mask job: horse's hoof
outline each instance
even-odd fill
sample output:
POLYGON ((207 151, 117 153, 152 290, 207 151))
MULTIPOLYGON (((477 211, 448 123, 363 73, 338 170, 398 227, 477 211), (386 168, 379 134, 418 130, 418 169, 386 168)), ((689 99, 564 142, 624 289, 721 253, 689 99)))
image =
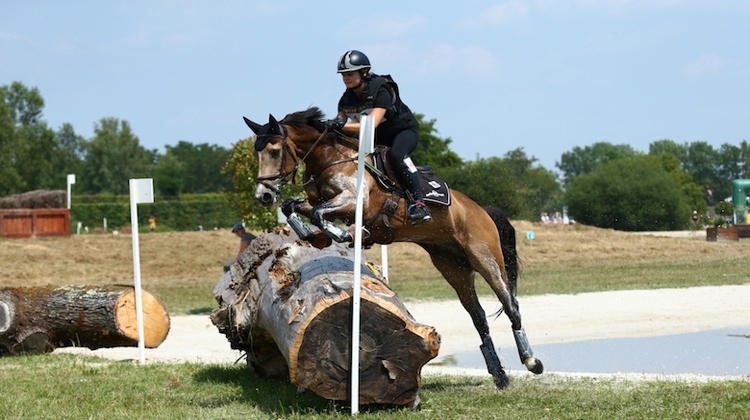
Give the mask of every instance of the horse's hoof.
POLYGON ((526 366, 529 371, 537 375, 543 373, 544 368, 542 362, 538 359, 534 357, 529 357, 531 358, 527 358, 524 362, 525 367, 526 366))
POLYGON ((510 382, 509 378, 505 372, 504 371, 497 375, 493 375, 493 379, 495 384, 498 389, 502 390, 508 388, 510 382))

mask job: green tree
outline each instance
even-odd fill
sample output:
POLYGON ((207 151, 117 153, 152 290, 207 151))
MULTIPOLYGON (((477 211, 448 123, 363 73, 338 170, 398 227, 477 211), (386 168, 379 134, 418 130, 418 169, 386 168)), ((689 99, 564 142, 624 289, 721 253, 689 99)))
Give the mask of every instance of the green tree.
POLYGON ((674 156, 680 164, 687 161, 687 155, 688 153, 686 144, 680 144, 668 139, 656 140, 649 145, 649 155, 654 155, 654 156, 666 154, 674 156))
POLYGON ((411 156, 414 161, 420 165, 428 165, 432 166, 436 174, 440 175, 444 168, 451 168, 461 164, 462 160, 456 153, 450 150, 449 146, 452 141, 450 138, 443 139, 438 136, 435 127, 436 120, 434 119, 427 121, 423 114, 416 113, 415 117, 419 123, 419 142, 418 146, 411 156))
MULTIPOLYGON (((278 218, 276 208, 267 208, 261 205, 255 198, 256 181, 258 170, 258 163, 254 148, 255 137, 250 137, 234 144, 228 160, 221 171, 231 178, 233 183, 233 189, 223 192, 230 206, 239 219, 244 220, 251 229, 264 230, 269 231, 278 225, 278 218)), ((289 197, 303 197, 302 186, 293 183, 286 186, 282 191, 280 196, 284 198, 289 197)), ((304 168, 300 168, 300 175, 304 168)))
POLYGON ((15 156, 16 144, 14 120, 7 102, 5 98, 6 94, 4 89, 0 87, 0 197, 13 194, 21 191, 23 187, 23 181, 17 171, 15 164, 16 160, 15 156))
POLYGON ((634 157, 627 159, 617 159, 601 164, 595 172, 578 176, 567 187, 565 198, 569 213, 579 222, 605 228, 629 231, 652 231, 681 229, 687 225, 691 211, 681 187, 675 177, 664 169, 662 164, 651 159, 634 157))
POLYGON ((210 145, 206 143, 195 145, 185 141, 180 141, 176 146, 166 146, 167 154, 181 162, 183 169, 182 191, 186 193, 194 193, 217 192, 228 190, 232 188, 232 182, 231 177, 221 171, 230 156, 230 150, 217 145, 210 145))
POLYGON ((501 209, 508 217, 517 218, 523 213, 525 203, 519 197, 519 193, 522 189, 520 182, 513 174, 510 166, 499 157, 491 157, 462 163, 459 167, 445 168, 442 177, 448 184, 452 190, 460 191, 479 204, 485 206, 492 206, 501 209))
POLYGON ((55 178, 52 165, 54 142, 54 131, 48 128, 45 122, 41 120, 44 101, 37 88, 28 88, 19 82, 13 82, 10 86, 0 86, 0 96, 3 104, 0 110, 0 148, 2 167, 0 171, 0 193, 7 194, 19 193, 28 190, 53 187, 55 178))
POLYGON ((185 165, 171 153, 167 152, 167 154, 159 157, 155 170, 154 181, 155 188, 160 195, 176 197, 182 192, 185 173, 185 165))
POLYGON ((683 169, 676 158, 671 154, 666 153, 658 156, 643 156, 642 158, 646 160, 652 160, 659 165, 672 176, 678 183, 688 205, 691 209, 699 212, 699 214, 706 214, 708 205, 704 199, 704 192, 702 187, 694 182, 692 176, 683 169))
POLYGON ((693 176, 694 182, 714 191, 714 196, 719 198, 731 195, 731 180, 722 179, 719 175, 717 170, 719 159, 719 154, 711 145, 704 141, 697 141, 687 145, 687 153, 685 161, 681 162, 684 169, 693 176))
POLYGON ((128 194, 129 188, 128 180, 132 178, 144 178, 153 177, 154 165, 157 154, 155 150, 149 152, 139 144, 139 139, 133 134, 128 121, 120 121, 115 118, 103 118, 95 127, 95 136, 84 144, 86 156, 81 183, 83 192, 91 194, 128 194))
POLYGON ((571 182, 575 177, 594 172, 600 164, 610 161, 618 159, 630 158, 639 154, 628 144, 614 145, 607 142, 597 142, 590 146, 586 146, 582 148, 577 146, 570 151, 562 154, 560 162, 556 162, 556 167, 561 171, 565 185, 571 182))
POLYGON ((55 133, 54 140, 54 146, 52 154, 52 164, 53 172, 56 176, 55 183, 55 188, 61 189, 66 187, 66 174, 73 174, 80 175, 83 165, 84 152, 83 147, 85 140, 82 136, 77 135, 70 123, 64 123, 60 129, 55 133))

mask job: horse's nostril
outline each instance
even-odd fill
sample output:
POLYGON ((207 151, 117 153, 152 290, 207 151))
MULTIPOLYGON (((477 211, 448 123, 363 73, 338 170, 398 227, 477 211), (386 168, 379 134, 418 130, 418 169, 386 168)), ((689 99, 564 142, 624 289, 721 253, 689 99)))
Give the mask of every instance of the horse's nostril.
POLYGON ((263 203, 268 205, 269 204, 273 203, 273 195, 269 193, 266 193, 262 195, 262 199, 261 200, 263 203))

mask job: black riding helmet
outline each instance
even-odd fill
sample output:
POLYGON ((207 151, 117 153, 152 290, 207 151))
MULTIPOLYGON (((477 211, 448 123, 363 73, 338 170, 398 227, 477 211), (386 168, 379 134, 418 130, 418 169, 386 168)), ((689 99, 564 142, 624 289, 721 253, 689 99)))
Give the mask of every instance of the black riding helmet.
POLYGON ((369 60, 365 54, 356 50, 349 50, 341 56, 338 62, 337 71, 339 73, 370 69, 371 65, 369 60))

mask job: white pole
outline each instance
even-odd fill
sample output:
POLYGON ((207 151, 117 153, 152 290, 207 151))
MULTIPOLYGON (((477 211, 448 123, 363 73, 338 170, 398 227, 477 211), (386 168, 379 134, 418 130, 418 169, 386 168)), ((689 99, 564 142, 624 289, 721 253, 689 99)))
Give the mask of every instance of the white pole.
POLYGON ((388 246, 386 245, 381 245, 381 267, 382 275, 389 283, 388 270, 388 246))
POLYGON ((68 174, 67 177, 67 209, 70 210, 71 208, 71 185, 76 183, 76 178, 75 174, 68 174))
POLYGON ((372 152, 374 140, 374 119, 370 116, 364 116, 361 121, 360 130, 360 139, 358 161, 357 183, 354 248, 354 270, 352 304, 351 364, 350 376, 351 380, 351 415, 357 415, 359 410, 359 348, 360 326, 361 272, 363 224, 364 176, 366 155, 372 152))
POLYGON ((139 364, 145 364, 145 344, 142 305, 139 241, 137 203, 144 203, 153 202, 153 179, 129 179, 130 194, 131 216, 132 242, 133 252, 134 281, 136 314, 136 319, 138 336, 139 364))

